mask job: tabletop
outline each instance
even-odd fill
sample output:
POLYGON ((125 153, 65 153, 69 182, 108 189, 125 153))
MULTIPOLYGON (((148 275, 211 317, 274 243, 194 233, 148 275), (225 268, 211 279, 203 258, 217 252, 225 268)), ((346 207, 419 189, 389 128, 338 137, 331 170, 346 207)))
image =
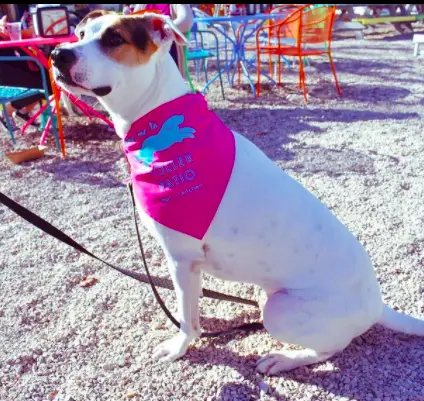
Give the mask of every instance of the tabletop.
POLYGON ((246 22, 254 20, 262 20, 282 18, 282 14, 258 14, 254 15, 232 16, 202 17, 198 17, 194 18, 194 22, 199 23, 209 23, 232 22, 246 22))
POLYGON ((62 37, 50 37, 52 38, 37 37, 28 39, 16 40, 10 40, 0 41, 0 49, 14 47, 20 47, 24 46, 27 47, 32 46, 51 45, 55 45, 67 42, 74 42, 78 41, 78 37, 74 35, 62 37))

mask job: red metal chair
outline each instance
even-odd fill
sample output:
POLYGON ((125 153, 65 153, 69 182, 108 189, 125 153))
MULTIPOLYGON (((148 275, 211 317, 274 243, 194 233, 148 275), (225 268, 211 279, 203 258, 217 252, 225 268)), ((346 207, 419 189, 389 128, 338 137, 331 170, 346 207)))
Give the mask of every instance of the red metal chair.
MULTIPOLYGON (((305 73, 302 58, 327 54, 335 80, 336 88, 339 95, 341 95, 341 90, 338 81, 334 64, 331 53, 331 46, 332 32, 335 18, 336 6, 321 6, 315 7, 309 4, 297 8, 290 14, 281 21, 274 23, 270 21, 267 26, 263 26, 257 30, 256 37, 257 66, 258 70, 257 95, 260 96, 260 59, 261 55, 276 56, 291 56, 299 58, 299 86, 303 91, 305 102, 307 102, 307 92, 305 78, 305 73), (264 46, 262 37, 265 32, 268 37, 268 43, 264 46)), ((281 61, 278 65, 278 84, 281 85, 281 61)))

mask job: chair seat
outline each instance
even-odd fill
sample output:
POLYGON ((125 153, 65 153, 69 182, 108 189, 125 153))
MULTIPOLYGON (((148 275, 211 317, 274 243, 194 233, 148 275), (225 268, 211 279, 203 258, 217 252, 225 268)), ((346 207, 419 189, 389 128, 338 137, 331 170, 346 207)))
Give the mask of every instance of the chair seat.
POLYGON ((324 48, 308 48, 304 47, 299 50, 297 47, 287 46, 264 46, 259 49, 261 54, 281 55, 290 56, 302 56, 304 57, 316 55, 329 54, 328 49, 324 48))
POLYGON ((0 102, 3 102, 12 101, 16 98, 26 97, 40 93, 40 90, 36 89, 32 89, 15 87, 0 86, 0 102))
POLYGON ((210 51, 201 49, 197 49, 199 50, 189 50, 188 55, 188 60, 195 60, 207 58, 216 56, 215 55, 215 54, 210 51))

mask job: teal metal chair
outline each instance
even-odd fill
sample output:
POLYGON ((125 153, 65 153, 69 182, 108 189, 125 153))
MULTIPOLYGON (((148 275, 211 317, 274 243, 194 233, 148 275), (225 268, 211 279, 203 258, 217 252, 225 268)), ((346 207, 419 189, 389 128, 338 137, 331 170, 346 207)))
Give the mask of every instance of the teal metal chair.
MULTIPOLYGON (((47 102, 48 106, 47 110, 51 115, 52 111, 50 105, 49 98, 49 94, 46 74, 44 69, 40 62, 35 58, 28 56, 21 56, 17 57, 9 56, 0 56, 0 62, 33 62, 37 64, 42 78, 42 83, 43 89, 32 89, 20 87, 0 86, 0 104, 4 111, 7 104, 11 102, 19 100, 38 94, 43 94, 47 102)), ((8 113, 4 112, 4 115, 7 129, 11 136, 12 142, 16 145, 16 141, 14 133, 8 113)), ((52 129, 55 139, 57 147, 60 149, 60 145, 58 133, 55 124, 52 124, 52 129)))
MULTIPOLYGON (((219 51, 219 45, 217 36, 214 32, 207 30, 197 30, 197 24, 195 23, 192 28, 191 34, 193 38, 186 53, 186 61, 194 61, 196 64, 197 79, 199 75, 197 68, 201 62, 205 76, 206 84, 202 91, 202 93, 206 92, 210 86, 207 69, 207 60, 211 58, 216 58, 217 65, 217 69, 219 76, 222 97, 225 99, 225 96, 222 78, 219 51), (215 46, 205 48, 203 35, 211 35, 213 38, 213 42, 215 46)), ((188 67, 186 62, 186 72, 189 77, 188 67)), ((192 91, 193 89, 193 84, 191 83, 192 91)), ((188 82, 192 82, 190 78, 188 82)))

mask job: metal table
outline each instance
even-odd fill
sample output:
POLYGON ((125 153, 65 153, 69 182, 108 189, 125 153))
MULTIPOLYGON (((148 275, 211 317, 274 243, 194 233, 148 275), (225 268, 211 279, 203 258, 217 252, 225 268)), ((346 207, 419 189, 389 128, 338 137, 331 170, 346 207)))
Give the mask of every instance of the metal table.
MULTIPOLYGON (((214 28, 222 34, 233 46, 232 58, 227 62, 222 71, 219 71, 205 86, 204 91, 224 72, 228 74, 232 67, 235 67, 232 76, 229 82, 233 87, 235 74, 239 65, 241 66, 243 73, 246 77, 252 90, 253 96, 256 97, 256 91, 248 70, 249 62, 246 57, 245 50, 246 43, 252 36, 256 34, 257 29, 268 20, 273 19, 283 19, 287 15, 279 14, 260 14, 256 15, 236 16, 203 17, 194 19, 194 23, 203 23, 214 28), (213 25, 220 23, 226 23, 230 28, 230 34, 219 25, 213 25)), ((276 85, 276 82, 269 76, 261 71, 261 73, 276 85)))

